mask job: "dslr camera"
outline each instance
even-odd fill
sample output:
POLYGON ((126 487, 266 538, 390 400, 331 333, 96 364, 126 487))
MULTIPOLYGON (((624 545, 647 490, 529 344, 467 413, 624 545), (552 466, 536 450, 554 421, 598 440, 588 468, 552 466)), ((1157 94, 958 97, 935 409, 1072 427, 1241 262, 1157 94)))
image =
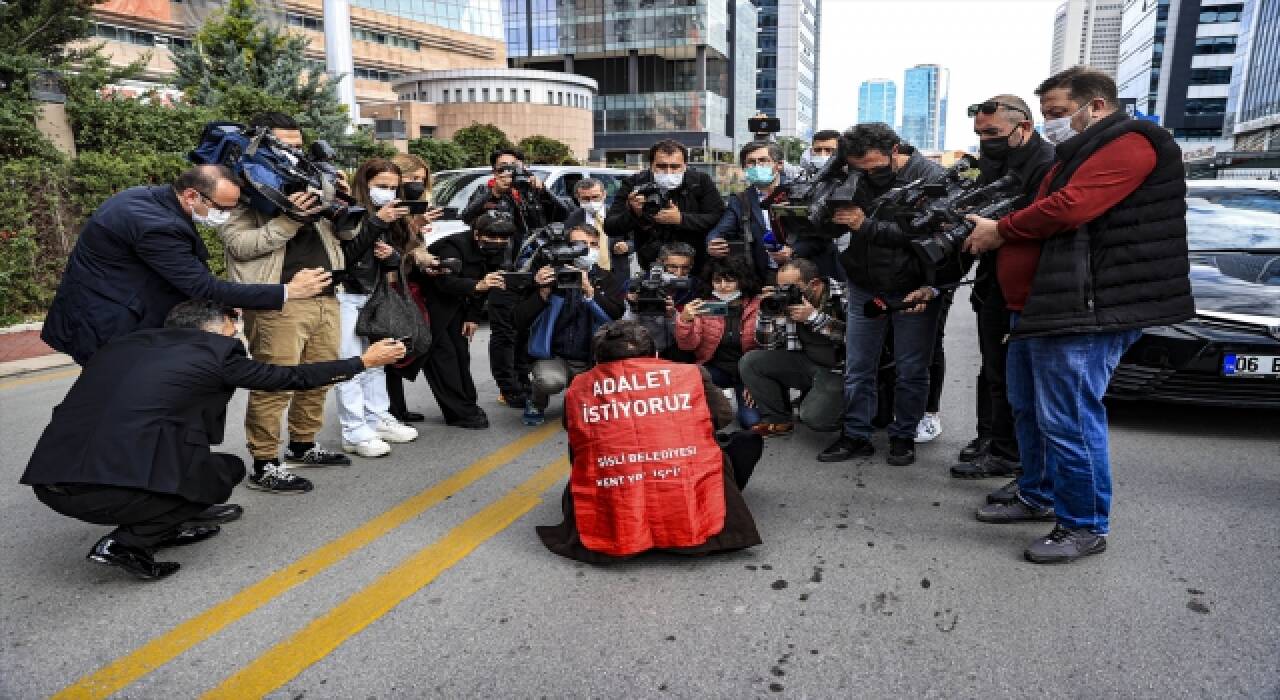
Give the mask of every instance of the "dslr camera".
POLYGON ((692 280, 687 277, 680 277, 666 273, 662 265, 655 263, 647 273, 634 277, 630 283, 630 290, 638 295, 633 307, 634 314, 641 316, 664 316, 666 312, 666 298, 680 292, 687 291, 692 288, 692 280))
POLYGON ((800 304, 804 302, 803 290, 799 285, 787 284, 775 287, 770 294, 761 296, 760 307, 760 312, 772 316, 781 316, 787 312, 788 307, 800 304))
POLYGON ((588 254, 588 247, 585 243, 570 241, 568 233, 562 223, 552 223, 535 233, 535 237, 543 242, 534 256, 533 268, 538 270, 543 264, 553 266, 555 274, 555 289, 581 289, 581 268, 577 266, 577 259, 588 254))
POLYGON ((428 270, 441 274, 460 274, 462 267, 462 261, 457 258, 442 258, 437 260, 437 264, 427 267, 428 270))
POLYGON ((517 163, 511 163, 499 167, 496 172, 499 173, 510 173, 512 177, 512 187, 523 192, 530 192, 533 187, 532 183, 534 175, 532 172, 517 163))
POLYGON ((669 207, 671 203, 670 192, 663 189, 653 182, 647 182, 637 186, 631 194, 643 196, 642 217, 651 221, 663 210, 669 207))

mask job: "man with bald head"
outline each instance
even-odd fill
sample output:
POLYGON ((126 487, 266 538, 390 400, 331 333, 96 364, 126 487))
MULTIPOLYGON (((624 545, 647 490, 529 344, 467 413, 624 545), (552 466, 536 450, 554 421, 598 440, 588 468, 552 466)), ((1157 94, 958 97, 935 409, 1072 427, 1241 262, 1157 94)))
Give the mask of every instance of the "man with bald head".
POLYGON ((94 211, 80 233, 43 326, 42 339, 53 348, 69 355, 83 366, 98 349, 113 339, 139 329, 160 328, 171 307, 191 298, 208 299, 230 307, 280 310, 286 298, 305 298, 315 295, 328 284, 328 273, 312 272, 294 278, 289 284, 238 284, 217 279, 207 265, 209 254, 194 224, 198 223, 216 227, 226 222, 241 193, 232 173, 223 166, 203 165, 182 172, 172 184, 134 187, 112 196, 94 211))

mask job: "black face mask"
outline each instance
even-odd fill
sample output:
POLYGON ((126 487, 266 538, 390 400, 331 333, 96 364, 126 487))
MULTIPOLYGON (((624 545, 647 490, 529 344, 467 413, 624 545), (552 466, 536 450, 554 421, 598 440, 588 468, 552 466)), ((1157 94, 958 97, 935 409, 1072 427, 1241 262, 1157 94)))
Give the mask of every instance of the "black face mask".
POLYGON ((886 165, 874 168, 865 172, 865 177, 866 181, 871 188, 878 191, 886 190, 892 185, 895 179, 895 174, 892 167, 892 160, 895 155, 891 152, 889 157, 891 161, 886 165))
POLYGON ((996 162, 1002 162, 1008 159, 1011 152, 1021 147, 1021 143, 1017 146, 1011 146, 1008 142, 1008 135, 1004 135, 1006 136, 980 140, 980 156, 996 162))
POLYGON ((426 189, 426 182, 404 182, 401 187, 404 201, 419 201, 425 193, 426 189))

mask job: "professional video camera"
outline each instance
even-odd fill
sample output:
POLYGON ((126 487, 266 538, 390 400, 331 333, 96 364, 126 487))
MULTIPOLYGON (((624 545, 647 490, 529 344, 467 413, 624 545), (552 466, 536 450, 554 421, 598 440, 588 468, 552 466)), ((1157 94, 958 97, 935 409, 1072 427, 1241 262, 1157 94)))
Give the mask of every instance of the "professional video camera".
POLYGON ((794 240, 800 237, 819 236, 835 239, 847 233, 847 228, 830 223, 832 216, 840 206, 861 205, 869 199, 859 172, 846 172, 846 160, 841 150, 820 168, 806 168, 800 177, 778 188, 768 203, 769 213, 785 240, 794 240))
POLYGON ((792 284, 786 284, 774 288, 770 294, 761 296, 760 307, 761 313, 771 316, 779 316, 784 315, 789 307, 800 304, 805 301, 802 287, 792 284))
POLYGON ((569 236, 562 223, 552 223, 535 233, 533 238, 541 242, 533 257, 532 268, 537 269, 547 264, 554 267, 556 289, 581 289, 581 269, 576 264, 579 258, 588 254, 588 247, 585 243, 570 241, 569 236))
POLYGON ((666 298, 680 292, 687 291, 692 288, 691 278, 677 276, 666 273, 661 264, 655 263, 647 273, 639 275, 631 280, 629 290, 637 294, 637 300, 632 306, 633 312, 637 315, 661 316, 666 314, 666 298))
POLYGON ((366 210, 356 205, 354 199, 337 189, 338 172, 331 162, 336 154, 326 141, 317 141, 311 145, 310 158, 275 138, 266 127, 249 128, 235 122, 210 122, 204 127, 198 144, 187 156, 192 163, 224 165, 233 171, 246 186, 250 207, 272 218, 283 213, 298 221, 309 222, 321 218, 331 221, 337 230, 348 230, 358 225, 366 210), (318 196, 323 207, 318 214, 302 214, 287 198, 297 192, 309 192, 318 196))

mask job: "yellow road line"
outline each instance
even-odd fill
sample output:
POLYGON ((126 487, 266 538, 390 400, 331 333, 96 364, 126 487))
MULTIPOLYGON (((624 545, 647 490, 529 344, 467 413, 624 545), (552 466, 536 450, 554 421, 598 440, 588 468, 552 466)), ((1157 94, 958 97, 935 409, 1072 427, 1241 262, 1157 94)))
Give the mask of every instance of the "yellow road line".
POLYGON ((422 491, 344 535, 326 544, 147 643, 133 652, 82 678, 54 695, 55 699, 108 697, 173 659, 284 593, 463 489, 482 477, 544 441, 561 429, 557 423, 551 423, 530 432, 436 484, 422 491))
POLYGON ((220 685, 203 696, 203 700, 236 700, 261 697, 285 684, 435 579, 487 540, 499 533, 541 502, 544 491, 568 474, 569 466, 565 457, 539 469, 535 475, 390 571, 293 635, 256 658, 253 662, 228 678, 220 685))
POLYGON ((50 372, 41 372, 33 376, 23 377, 5 381, 0 381, 0 390, 4 390, 20 386, 76 376, 82 370, 78 367, 50 372))

